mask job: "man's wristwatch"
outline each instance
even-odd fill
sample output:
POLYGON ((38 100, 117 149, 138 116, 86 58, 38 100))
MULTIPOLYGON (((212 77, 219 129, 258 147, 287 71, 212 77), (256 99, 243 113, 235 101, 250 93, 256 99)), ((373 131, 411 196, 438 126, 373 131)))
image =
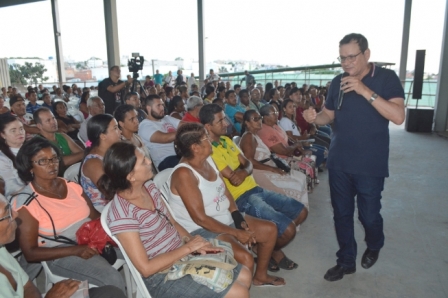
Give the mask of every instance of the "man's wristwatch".
POLYGON ((378 96, 376 93, 373 93, 369 100, 369 102, 371 105, 378 96))

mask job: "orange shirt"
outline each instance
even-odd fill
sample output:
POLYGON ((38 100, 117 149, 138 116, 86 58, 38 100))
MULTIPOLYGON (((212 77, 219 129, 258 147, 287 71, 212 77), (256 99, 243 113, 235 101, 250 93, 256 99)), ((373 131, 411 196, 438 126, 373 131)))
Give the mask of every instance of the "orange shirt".
MULTIPOLYGON (((89 221, 90 209, 82 195, 83 191, 80 185, 74 183, 70 183, 64 180, 66 183, 68 191, 66 198, 60 199, 50 198, 40 194, 38 194, 37 198, 33 199, 28 206, 23 206, 17 209, 26 208, 31 215, 39 222, 38 233, 45 236, 53 238, 54 234, 50 218, 46 211, 50 214, 55 226, 56 234, 59 235, 63 235, 71 239, 75 240, 75 234, 78 229, 84 222, 89 221)), ((39 238, 38 243, 39 246, 46 246, 49 241, 39 238)), ((29 185, 34 192, 36 191, 31 183, 29 185)), ((58 244, 52 243, 54 244, 49 246, 54 246, 58 244)), ((16 209, 14 204, 13 207, 16 209)))

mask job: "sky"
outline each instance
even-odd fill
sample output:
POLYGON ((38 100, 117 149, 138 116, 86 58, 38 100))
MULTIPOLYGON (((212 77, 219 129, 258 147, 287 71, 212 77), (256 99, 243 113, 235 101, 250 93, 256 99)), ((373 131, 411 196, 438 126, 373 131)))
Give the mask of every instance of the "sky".
MULTIPOLYGON (((396 63, 395 69, 399 68, 404 10, 404 0, 377 0, 373 1, 347 0, 282 0, 270 1, 248 0, 228 0, 224 1, 204 0, 206 60, 254 60, 262 64, 297 66, 337 63, 339 41, 344 35, 354 32, 363 34, 368 39, 371 52, 371 61, 389 62, 396 63)), ((137 51, 147 59, 172 60, 178 57, 198 60, 197 14, 196 0, 175 0, 165 1, 143 0, 117 0, 120 55, 128 55, 137 51)), ((47 58, 55 54, 50 0, 0 9, 0 18, 2 25, 2 39, 9 42, 0 47, 0 57, 36 57, 47 58)), ((59 0, 60 23, 64 57, 78 61, 88 60, 91 56, 107 59, 103 5, 103 0, 59 0)), ((407 70, 413 70, 415 63, 415 50, 426 49, 425 72, 438 74, 445 12, 445 0, 413 0, 407 70)))

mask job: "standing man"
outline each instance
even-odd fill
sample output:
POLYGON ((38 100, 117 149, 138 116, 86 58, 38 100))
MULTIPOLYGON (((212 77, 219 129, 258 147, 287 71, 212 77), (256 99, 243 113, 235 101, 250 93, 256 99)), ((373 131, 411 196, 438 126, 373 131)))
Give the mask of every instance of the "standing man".
POLYGON ((169 71, 167 76, 165 77, 164 82, 166 84, 171 87, 174 86, 175 80, 173 76, 172 77, 172 73, 173 72, 169 71))
POLYGON ((240 82, 241 84, 244 80, 246 83, 246 89, 248 89, 252 86, 255 85, 255 79, 253 75, 251 75, 246 69, 245 73, 245 77, 242 78, 240 82))
POLYGON ((157 85, 157 84, 161 86, 163 82, 163 75, 159 73, 159 71, 157 68, 156 73, 154 76, 154 81, 156 85, 157 85))
POLYGON ((133 80, 132 77, 128 76, 128 80, 125 82, 120 80, 121 72, 119 66, 114 66, 110 68, 109 74, 109 78, 105 79, 99 83, 99 88, 98 95, 104 100, 105 106, 105 112, 112 115, 116 107, 117 106, 123 104, 125 90, 127 85, 132 83, 133 80))
POLYGON ((187 84, 188 92, 191 92, 192 90, 192 86, 193 84, 198 85, 198 83, 195 78, 194 75, 194 73, 191 73, 191 76, 187 78, 187 84))
POLYGON ((311 107, 302 114, 307 122, 322 125, 334 122, 334 129, 327 162, 332 206, 334 210, 334 220, 339 249, 337 253, 337 265, 327 271, 324 278, 329 281, 341 280, 344 275, 356 272, 357 245, 354 236, 354 204, 356 195, 359 218, 365 229, 365 239, 367 246, 361 260, 362 267, 367 269, 374 265, 384 244, 383 220, 380 214, 381 204, 381 195, 384 185, 384 180, 388 175, 389 135, 389 120, 398 125, 404 122, 404 92, 398 76, 391 70, 381 68, 369 62, 370 52, 367 39, 363 35, 354 33, 345 36, 339 43, 339 60, 346 75, 340 75, 334 78, 331 84, 326 102, 322 112, 318 113, 311 107))

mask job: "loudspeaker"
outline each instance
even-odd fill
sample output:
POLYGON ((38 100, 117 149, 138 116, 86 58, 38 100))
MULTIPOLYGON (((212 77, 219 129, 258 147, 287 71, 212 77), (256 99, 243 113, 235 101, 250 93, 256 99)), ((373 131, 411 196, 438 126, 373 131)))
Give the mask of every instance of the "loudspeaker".
POLYGON ((422 97, 423 77, 424 73, 425 55, 426 50, 417 50, 416 53, 416 58, 414 72, 414 81, 412 98, 415 99, 421 99, 422 97))
POLYGON ((409 132, 432 132, 432 128, 434 115, 434 108, 421 108, 417 109, 408 107, 406 110, 405 129, 409 132))

